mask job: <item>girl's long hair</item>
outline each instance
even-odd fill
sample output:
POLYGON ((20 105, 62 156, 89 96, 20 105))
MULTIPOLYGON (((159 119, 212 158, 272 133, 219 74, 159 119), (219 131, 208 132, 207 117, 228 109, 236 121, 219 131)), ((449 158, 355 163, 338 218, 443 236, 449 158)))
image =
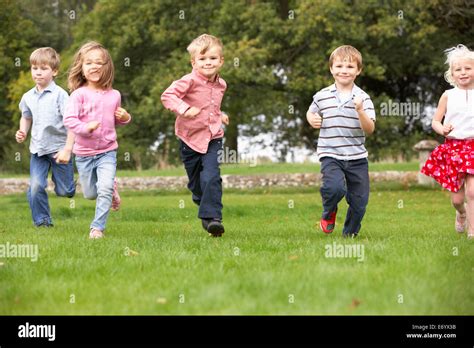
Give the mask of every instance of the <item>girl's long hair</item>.
POLYGON ((82 68, 84 57, 89 51, 97 49, 101 51, 104 59, 104 64, 102 67, 102 72, 101 77, 97 83, 100 88, 105 89, 111 89, 114 78, 114 66, 110 55, 107 49, 99 43, 94 41, 90 41, 83 45, 74 56, 73 62, 69 70, 68 79, 68 87, 71 92, 87 84, 87 81, 83 74, 82 68))

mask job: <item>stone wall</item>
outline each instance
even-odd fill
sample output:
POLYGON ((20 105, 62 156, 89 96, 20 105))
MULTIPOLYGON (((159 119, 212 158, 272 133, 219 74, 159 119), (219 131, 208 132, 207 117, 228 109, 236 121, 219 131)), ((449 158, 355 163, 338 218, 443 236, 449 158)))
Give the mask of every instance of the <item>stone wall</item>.
MULTIPOLYGON (((321 182, 321 174, 317 173, 310 173, 306 174, 273 174, 241 176, 242 175, 223 175, 223 188, 244 189, 278 187, 278 188, 318 186, 321 182)), ((156 189, 172 190, 179 190, 187 187, 187 177, 182 176, 180 177, 135 177, 131 178, 125 177, 118 178, 119 190, 135 190, 140 191, 156 189)), ((408 172, 386 171, 384 172, 371 172, 370 175, 371 182, 399 182, 405 185, 417 183, 417 172, 408 172)), ((5 195, 5 194, 22 193, 26 192, 29 183, 29 179, 0 179, 0 194, 5 195)), ((53 191, 54 185, 50 179, 48 189, 53 191)), ((80 184, 78 182, 77 191, 81 192, 80 184)))

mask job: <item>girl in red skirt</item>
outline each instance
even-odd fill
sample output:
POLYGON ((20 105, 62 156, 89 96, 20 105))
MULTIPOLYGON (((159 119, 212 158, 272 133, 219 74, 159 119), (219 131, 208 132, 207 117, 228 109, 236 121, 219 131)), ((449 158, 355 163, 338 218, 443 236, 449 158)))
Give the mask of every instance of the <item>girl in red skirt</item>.
POLYGON ((463 45, 458 46, 447 50, 447 63, 449 67, 445 74, 445 78, 454 88, 445 91, 441 97, 432 122, 432 129, 439 134, 445 136, 445 142, 433 151, 421 170, 423 174, 433 177, 437 181, 445 188, 451 191, 451 198, 452 204, 456 210, 455 228, 457 232, 462 233, 467 229, 468 239, 474 239, 474 52, 463 45))

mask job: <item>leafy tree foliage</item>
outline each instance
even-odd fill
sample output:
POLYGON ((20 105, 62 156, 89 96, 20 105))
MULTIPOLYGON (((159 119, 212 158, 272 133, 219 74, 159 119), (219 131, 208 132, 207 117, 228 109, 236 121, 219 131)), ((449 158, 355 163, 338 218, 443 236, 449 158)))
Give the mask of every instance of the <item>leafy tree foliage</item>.
POLYGON ((26 63, 30 51, 35 47, 49 45, 61 50, 63 66, 58 82, 65 86, 67 68, 75 51, 87 40, 98 40, 109 49, 114 60, 116 71, 115 87, 122 93, 124 107, 132 113, 133 123, 119 130, 120 143, 119 158, 121 167, 142 168, 172 164, 179 160, 174 129, 175 116, 161 106, 160 95, 172 81, 192 71, 186 47, 192 39, 205 32, 220 37, 224 44, 225 65, 220 73, 229 85, 221 108, 230 115, 231 123, 226 130, 226 146, 237 150, 238 134, 257 135, 267 132, 275 133, 275 148, 279 148, 282 161, 292 147, 301 145, 312 148, 318 133, 307 125, 305 114, 315 92, 332 83, 328 65, 328 58, 332 50, 343 43, 353 45, 362 52, 365 68, 356 83, 372 96, 378 116, 375 133, 366 140, 372 159, 412 155, 412 144, 430 134, 427 106, 435 106, 443 90, 450 87, 442 78, 445 70, 443 50, 460 43, 473 47, 473 2, 468 0, 454 0, 450 2, 439 0, 333 0, 281 0, 277 1, 229 0, 186 1, 182 0, 138 1, 131 0, 111 1, 37 1, 28 6, 26 0, 18 3, 0 0, 8 10, 1 13, 0 55, 0 76, 7 89, 1 91, 0 108, 8 116, 0 121, 2 149, 6 148, 16 127, 18 118, 17 105, 20 97, 31 84, 26 67, 13 67, 13 57, 20 57, 26 63), (415 103, 416 109, 405 115, 383 114, 383 108, 392 103, 415 103), (76 15, 74 22, 69 18, 72 9, 76 15))

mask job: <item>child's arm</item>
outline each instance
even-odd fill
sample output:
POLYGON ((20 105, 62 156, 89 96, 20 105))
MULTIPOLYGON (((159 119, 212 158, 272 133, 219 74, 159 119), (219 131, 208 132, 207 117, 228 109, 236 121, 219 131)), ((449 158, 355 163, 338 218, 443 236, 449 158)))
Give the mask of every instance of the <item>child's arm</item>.
POLYGON ((92 132, 100 126, 100 123, 97 121, 91 121, 87 123, 83 122, 79 119, 79 112, 81 103, 78 95, 72 94, 69 98, 64 115, 63 120, 64 125, 76 135, 80 135, 86 137, 92 137, 92 132))
POLYGON ((319 105, 317 104, 318 96, 319 91, 318 94, 317 92, 313 97, 313 98, 312 102, 306 114, 306 117, 308 122, 311 126, 312 127, 316 129, 320 129, 322 125, 322 118, 319 113, 320 111, 319 105))
POLYGON ((67 136, 66 143, 63 149, 54 155, 54 159, 55 158, 57 163, 69 163, 75 139, 75 135, 72 131, 68 130, 67 136))
POLYGON ((175 81, 165 90, 161 96, 161 100, 163 105, 169 110, 179 115, 186 117, 194 117, 199 114, 200 110, 199 108, 191 106, 181 99, 188 93, 188 92, 192 86, 192 80, 184 78, 179 80, 175 81))
POLYGON ((21 117, 20 122, 20 127, 18 131, 16 132, 15 136, 17 143, 21 143, 25 141, 27 137, 27 134, 31 126, 32 122, 32 118, 21 117))
POLYGON ((226 113, 222 112, 221 113, 221 120, 223 124, 228 125, 229 125, 229 117, 226 113))
POLYGON ((118 107, 114 113, 117 123, 122 124, 128 124, 131 120, 131 116, 124 108, 120 107, 118 107))
POLYGON ((355 109, 358 115, 360 123, 362 129, 366 135, 370 135, 374 132, 375 128, 375 124, 373 120, 372 120, 363 109, 363 102, 362 98, 358 97, 354 97, 353 101, 355 106, 355 109))
POLYGON ((306 116, 308 122, 311 126, 312 127, 316 129, 320 129, 322 124, 322 118, 319 114, 308 111, 306 115, 306 116))
POLYGON ((437 133, 441 135, 446 136, 455 128, 450 124, 443 125, 441 122, 447 110, 447 100, 448 98, 446 92, 440 97, 440 98, 437 109, 433 118, 432 125, 433 130, 437 133))

